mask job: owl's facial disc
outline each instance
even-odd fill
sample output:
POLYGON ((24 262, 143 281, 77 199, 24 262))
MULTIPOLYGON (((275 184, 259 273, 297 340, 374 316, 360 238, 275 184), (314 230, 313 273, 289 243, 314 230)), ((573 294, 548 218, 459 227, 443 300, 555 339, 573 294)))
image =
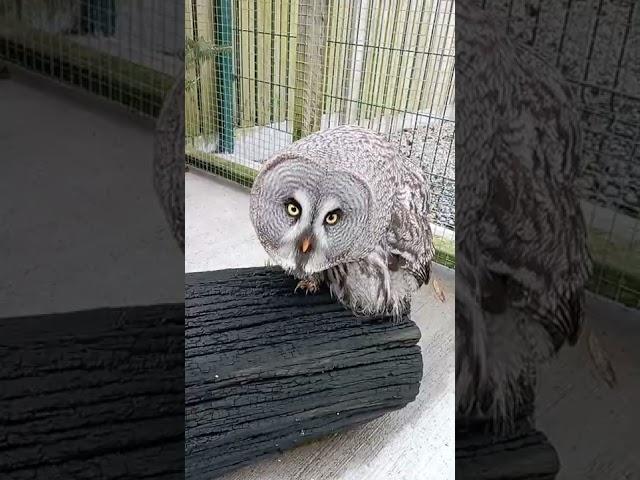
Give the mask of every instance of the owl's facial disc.
POLYGON ((327 244, 323 226, 317 220, 319 215, 326 207, 318 206, 318 200, 314 193, 301 189, 296 189, 284 203, 283 207, 288 215, 292 220, 292 224, 284 233, 279 243, 275 256, 277 261, 286 269, 300 276, 311 274, 326 269, 327 259, 325 254, 327 244))
POLYGON ((299 276, 303 276, 322 271, 339 264, 361 259, 375 247, 375 239, 371 239, 369 234, 371 202, 372 196, 368 186, 362 181, 349 172, 327 169, 323 163, 295 158, 289 158, 260 173, 254 184, 251 201, 252 220, 260 241, 274 261, 286 270, 299 276))

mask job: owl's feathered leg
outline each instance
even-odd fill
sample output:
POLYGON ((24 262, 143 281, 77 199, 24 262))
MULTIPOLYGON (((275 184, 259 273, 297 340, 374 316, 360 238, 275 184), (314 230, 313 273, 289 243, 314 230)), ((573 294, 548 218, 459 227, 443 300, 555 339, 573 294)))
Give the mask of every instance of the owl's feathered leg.
POLYGON ((299 289, 305 290, 305 294, 312 293, 317 293, 320 289, 322 282, 322 276, 319 274, 313 274, 299 281, 294 291, 295 294, 299 289))

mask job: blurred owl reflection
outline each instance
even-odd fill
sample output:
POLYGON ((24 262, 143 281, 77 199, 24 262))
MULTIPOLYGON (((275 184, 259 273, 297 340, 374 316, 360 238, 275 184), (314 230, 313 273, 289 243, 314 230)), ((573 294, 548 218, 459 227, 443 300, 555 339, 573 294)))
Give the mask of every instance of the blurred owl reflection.
POLYGON ((457 414, 463 418, 487 421, 494 426, 507 427, 522 413, 521 409, 530 402, 535 380, 536 365, 551 356, 563 346, 577 342, 583 319, 584 290, 591 266, 586 241, 585 225, 576 195, 576 181, 581 168, 581 141, 577 113, 561 76, 528 48, 511 42, 485 13, 470 6, 469 0, 455 3, 458 21, 466 27, 457 30, 456 71, 461 87, 457 89, 456 114, 460 120, 457 135, 460 145, 457 152, 456 204, 462 207, 456 213, 456 392, 457 414))

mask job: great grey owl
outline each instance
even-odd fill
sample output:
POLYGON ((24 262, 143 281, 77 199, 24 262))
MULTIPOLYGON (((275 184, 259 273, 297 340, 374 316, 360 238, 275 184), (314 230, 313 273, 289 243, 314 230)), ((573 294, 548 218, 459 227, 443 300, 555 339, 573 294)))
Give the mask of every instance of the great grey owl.
POLYGON ((397 316, 405 312, 412 292, 429 281, 431 264, 434 253, 428 217, 429 197, 426 182, 420 167, 398 154, 397 149, 377 133, 355 126, 340 126, 307 136, 269 159, 258 174, 252 189, 250 201, 250 215, 260 242, 273 260, 301 281, 298 286, 314 292, 323 281, 327 283, 333 296, 357 313, 366 315, 385 314, 397 316))
POLYGON ((156 125, 154 146, 153 179, 154 188, 162 206, 164 214, 172 233, 180 248, 184 252, 184 196, 185 192, 184 183, 185 159, 185 127, 184 110, 185 88, 184 75, 180 74, 165 99, 156 125))
POLYGON ((591 266, 587 245, 585 224, 576 194, 576 184, 581 168, 581 139, 578 117, 571 93, 559 73, 525 45, 515 44, 488 15, 465 0, 456 3, 457 23, 462 26, 456 32, 456 74, 458 78, 456 112, 459 121, 457 139, 456 205, 461 206, 456 213, 456 397, 458 418, 474 418, 507 429, 530 398, 535 382, 536 365, 550 357, 566 343, 575 344, 583 321, 584 292, 591 266))

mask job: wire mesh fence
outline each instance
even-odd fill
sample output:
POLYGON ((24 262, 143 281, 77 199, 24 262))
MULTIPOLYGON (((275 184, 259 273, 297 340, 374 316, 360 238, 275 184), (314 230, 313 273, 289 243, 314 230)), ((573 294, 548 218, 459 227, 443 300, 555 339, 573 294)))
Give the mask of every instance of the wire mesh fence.
POLYGON ((586 166, 581 193, 583 210, 589 229, 589 242, 594 262, 594 274, 589 287, 594 291, 631 307, 640 307, 640 104, 640 58, 637 54, 640 40, 640 6, 634 1, 526 2, 495 0, 478 0, 479 4, 501 19, 510 35, 532 46, 550 63, 558 68, 572 87, 579 105, 584 139, 583 155, 586 166))
POLYGON ((180 26, 184 15, 184 8, 181 2, 157 0, 0 0, 0 57, 15 64, 119 103, 136 112, 153 117, 158 115, 167 92, 182 69, 183 41, 180 26))
MULTIPOLYGON (((439 261, 453 265, 455 155, 453 2, 445 0, 321 0, 188 0, 184 3, 158 0, 0 0, 0 55, 2 59, 125 105, 142 115, 156 116, 168 89, 185 62, 187 159, 190 163, 249 186, 261 164, 271 154, 312 131, 346 123, 356 123, 384 133, 406 155, 422 163, 430 179, 439 261), (184 20, 186 39, 175 26, 184 20)), ((559 69, 573 86, 580 104, 585 139, 584 156, 588 163, 582 195, 596 269, 590 288, 627 305, 640 307, 640 148, 640 86, 638 79, 640 60, 635 56, 640 38, 640 9, 634 1, 528 2, 477 0, 505 23, 510 34, 531 45, 559 69)))
POLYGON ((186 144, 188 162, 249 187, 263 162, 276 152, 309 133, 343 124, 357 124, 380 132, 397 145, 402 154, 421 164, 430 181, 438 262, 454 266, 454 174, 455 170, 454 65, 454 13, 452 0, 357 0, 350 2, 335 0, 189 0, 186 5, 186 144))

